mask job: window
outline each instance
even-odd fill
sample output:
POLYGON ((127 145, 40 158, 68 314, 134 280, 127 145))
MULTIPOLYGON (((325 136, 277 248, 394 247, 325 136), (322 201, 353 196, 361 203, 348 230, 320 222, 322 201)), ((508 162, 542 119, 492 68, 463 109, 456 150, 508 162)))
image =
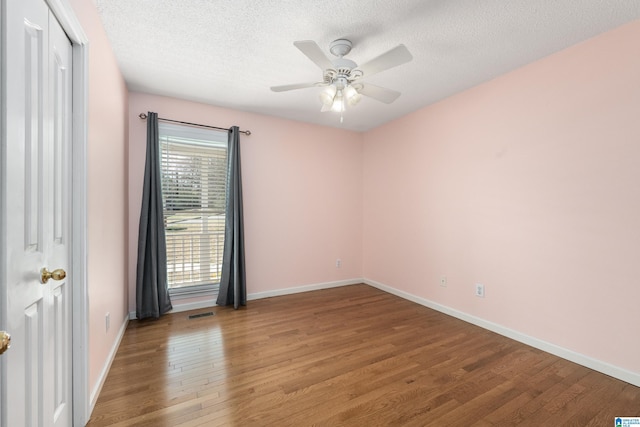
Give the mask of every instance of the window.
POLYGON ((167 254, 167 264, 168 282, 171 295, 202 293, 209 293, 217 289, 220 279, 224 244, 227 150, 227 132, 173 124, 159 123, 163 201, 167 254))

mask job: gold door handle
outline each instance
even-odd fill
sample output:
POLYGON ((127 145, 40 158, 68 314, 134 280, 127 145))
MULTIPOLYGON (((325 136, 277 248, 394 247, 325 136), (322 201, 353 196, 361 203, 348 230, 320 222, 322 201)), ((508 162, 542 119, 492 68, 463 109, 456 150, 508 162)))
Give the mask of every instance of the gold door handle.
POLYGON ((0 331, 0 355, 4 353, 6 350, 10 348, 10 344, 11 338, 10 334, 4 331, 0 331))
POLYGON ((66 276, 66 272, 62 269, 57 269, 51 272, 47 270, 46 266, 45 268, 42 268, 41 273, 41 281, 44 285, 45 284, 47 283, 49 279, 60 280, 64 279, 66 276))

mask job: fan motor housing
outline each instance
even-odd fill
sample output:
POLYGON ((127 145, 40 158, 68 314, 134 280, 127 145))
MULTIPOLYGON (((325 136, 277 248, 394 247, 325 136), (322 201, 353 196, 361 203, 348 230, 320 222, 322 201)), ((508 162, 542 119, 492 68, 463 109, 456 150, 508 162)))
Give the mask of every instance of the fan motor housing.
POLYGON ((344 70, 350 70, 349 71, 357 67, 357 64, 353 61, 345 58, 339 57, 341 58, 334 59, 332 62, 334 66, 334 67, 340 74, 341 70, 344 70))

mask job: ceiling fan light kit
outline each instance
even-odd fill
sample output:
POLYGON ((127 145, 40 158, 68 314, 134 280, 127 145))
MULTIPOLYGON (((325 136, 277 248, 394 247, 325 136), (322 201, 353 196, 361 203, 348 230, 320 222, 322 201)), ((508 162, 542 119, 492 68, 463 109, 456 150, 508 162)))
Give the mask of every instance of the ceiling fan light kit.
POLYGON ((323 107, 321 111, 328 111, 328 109, 335 112, 344 112, 347 104, 351 106, 355 106, 360 101, 362 97, 358 91, 362 86, 357 84, 351 85, 345 78, 337 78, 320 93, 320 98, 323 104, 323 107))
POLYGON ((364 64, 361 68, 353 61, 343 57, 351 51, 353 44, 347 39, 337 39, 330 44, 329 50, 336 58, 332 61, 327 57, 315 42, 310 40, 293 42, 295 46, 313 62, 323 70, 323 78, 321 82, 303 83, 271 87, 271 91, 278 92, 311 87, 325 87, 320 94, 322 105, 321 112, 332 111, 342 113, 346 110, 347 105, 356 106, 364 95, 385 103, 391 103, 400 96, 400 92, 359 81, 361 79, 411 61, 413 57, 405 46, 401 44, 364 64))

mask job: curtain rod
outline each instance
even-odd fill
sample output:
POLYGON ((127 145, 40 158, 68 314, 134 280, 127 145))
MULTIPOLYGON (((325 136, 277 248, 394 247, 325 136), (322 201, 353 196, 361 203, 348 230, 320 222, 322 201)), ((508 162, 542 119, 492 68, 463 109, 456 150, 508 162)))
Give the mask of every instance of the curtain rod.
MULTIPOLYGON (((215 129, 228 131, 231 129, 219 127, 187 122, 168 119, 158 117, 158 120, 175 123, 183 124, 191 126, 194 126, 215 129)), ((140 119, 144 120, 147 118, 147 114, 143 113, 140 113, 139 116, 140 119)), ((247 130, 245 131, 239 130, 240 133, 243 133, 248 136, 251 135, 251 131, 247 130)))

